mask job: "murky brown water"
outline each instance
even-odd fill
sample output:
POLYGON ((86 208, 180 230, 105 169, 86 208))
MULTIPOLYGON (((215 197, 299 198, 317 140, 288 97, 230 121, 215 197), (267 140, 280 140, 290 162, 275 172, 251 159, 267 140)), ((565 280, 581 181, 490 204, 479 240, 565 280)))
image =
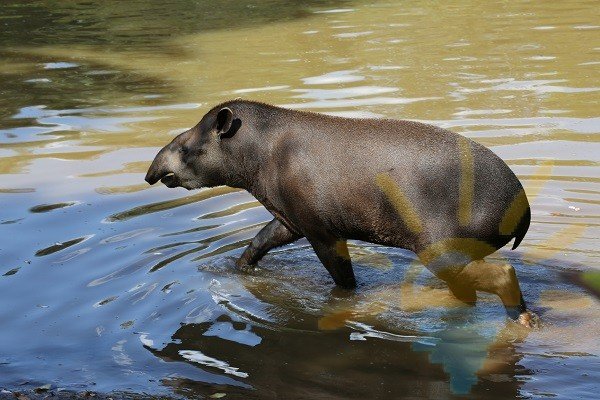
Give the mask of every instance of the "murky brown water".
POLYGON ((228 398, 441 398, 454 396, 594 398, 600 389, 600 308, 578 271, 599 268, 600 163, 600 19, 595 1, 529 2, 461 2, 445 5, 432 2, 309 1, 301 5, 280 1, 194 2, 162 0, 106 3, 3 1, 0 14, 0 388, 33 387, 46 383, 71 390, 119 391, 189 397, 225 393, 228 398), (541 330, 528 332, 506 321, 499 301, 485 295, 474 309, 462 307, 448 295, 444 285, 418 266, 409 252, 356 242, 351 249, 360 286, 354 295, 341 295, 304 241, 268 255, 255 275, 235 273, 232 262, 246 242, 271 216, 248 194, 225 187, 191 193, 146 185, 142 178, 152 156, 174 135, 195 124, 212 105, 236 96, 338 115, 416 119, 450 128, 493 148, 521 177, 533 206, 533 223, 518 252, 503 251, 494 258, 508 259, 516 266, 526 298, 545 323, 541 330))

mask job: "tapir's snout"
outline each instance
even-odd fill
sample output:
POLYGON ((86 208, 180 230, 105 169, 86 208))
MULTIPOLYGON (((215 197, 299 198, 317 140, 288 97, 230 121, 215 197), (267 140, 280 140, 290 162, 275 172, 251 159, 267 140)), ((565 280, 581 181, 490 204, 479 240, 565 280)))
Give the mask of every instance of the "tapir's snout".
POLYGON ((153 185, 166 176, 172 172, 168 168, 165 158, 165 152, 168 151, 166 148, 162 148, 156 156, 153 161, 149 168, 145 177, 145 181, 152 185, 153 185))
POLYGON ((159 181, 160 179, 159 175, 155 173, 153 169, 151 168, 150 168, 147 173, 145 177, 145 181, 147 182, 151 185, 153 185, 159 181))

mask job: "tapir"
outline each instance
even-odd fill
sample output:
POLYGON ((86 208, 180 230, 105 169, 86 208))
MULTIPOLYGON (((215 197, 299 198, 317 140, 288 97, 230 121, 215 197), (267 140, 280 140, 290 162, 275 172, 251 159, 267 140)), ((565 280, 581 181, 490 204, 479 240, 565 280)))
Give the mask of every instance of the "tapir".
POLYGON ((413 251, 425 266, 447 284, 452 294, 465 303, 474 304, 477 290, 499 295, 510 318, 530 327, 536 323, 535 315, 527 310, 514 269, 511 265, 485 263, 482 259, 513 240, 513 250, 520 244, 530 225, 530 207, 521 183, 504 161, 486 147, 459 134, 429 124, 405 120, 348 118, 284 108, 254 101, 236 99, 218 105, 206 113, 197 125, 177 136, 156 155, 144 179, 151 185, 160 181, 170 188, 181 187, 189 190, 224 185, 247 190, 275 217, 258 232, 236 263, 241 270, 253 269, 269 250, 305 237, 337 286, 349 289, 357 287, 346 240, 358 240, 413 251))

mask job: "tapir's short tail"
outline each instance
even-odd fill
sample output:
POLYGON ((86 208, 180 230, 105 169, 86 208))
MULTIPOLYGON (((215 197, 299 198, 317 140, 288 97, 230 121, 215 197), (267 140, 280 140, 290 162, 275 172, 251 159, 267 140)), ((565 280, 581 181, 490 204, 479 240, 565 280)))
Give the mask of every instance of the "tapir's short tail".
POLYGON ((531 214, 530 207, 527 207, 526 211, 520 221, 515 231, 515 238, 512 250, 516 249, 519 245, 527 232, 529 227, 531 218, 531 214))

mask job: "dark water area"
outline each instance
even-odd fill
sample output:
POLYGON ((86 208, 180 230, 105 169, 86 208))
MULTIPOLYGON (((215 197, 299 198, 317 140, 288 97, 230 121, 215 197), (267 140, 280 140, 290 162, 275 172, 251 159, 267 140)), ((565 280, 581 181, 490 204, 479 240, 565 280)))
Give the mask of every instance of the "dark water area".
POLYGON ((599 84, 600 25, 594 1, 508 3, 463 1, 454 4, 341 1, 194 2, 174 1, 89 2, 5 1, 0 9, 0 389, 26 391, 49 384, 52 391, 114 393, 183 398, 510 398, 596 398, 600 387, 600 307, 594 284, 600 264, 599 84), (353 294, 337 290, 307 242, 301 241, 268 254, 253 274, 235 271, 235 258, 271 216, 248 192, 222 187, 191 192, 146 184, 143 176, 156 152, 176 134, 194 125, 213 104, 239 96, 285 106, 345 116, 403 118, 425 121, 454 130, 485 145, 502 157, 522 180, 532 205, 532 225, 518 251, 502 250, 488 261, 514 265, 529 305, 542 318, 542 328, 530 331, 507 320, 498 298, 481 293, 476 307, 465 307, 407 251, 353 241, 350 250, 359 286, 353 294))

